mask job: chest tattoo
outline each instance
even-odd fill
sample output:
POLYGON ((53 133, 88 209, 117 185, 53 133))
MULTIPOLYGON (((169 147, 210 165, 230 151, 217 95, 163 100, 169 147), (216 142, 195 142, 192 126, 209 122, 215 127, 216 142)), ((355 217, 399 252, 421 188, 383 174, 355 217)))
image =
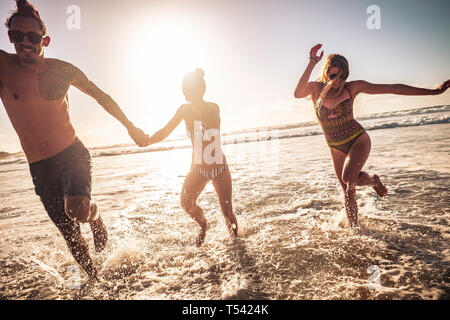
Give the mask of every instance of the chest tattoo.
POLYGON ((71 68, 66 66, 54 66, 50 65, 48 70, 38 75, 39 83, 39 89, 41 94, 45 99, 50 100, 58 100, 64 98, 66 95, 70 86, 73 75, 71 68))

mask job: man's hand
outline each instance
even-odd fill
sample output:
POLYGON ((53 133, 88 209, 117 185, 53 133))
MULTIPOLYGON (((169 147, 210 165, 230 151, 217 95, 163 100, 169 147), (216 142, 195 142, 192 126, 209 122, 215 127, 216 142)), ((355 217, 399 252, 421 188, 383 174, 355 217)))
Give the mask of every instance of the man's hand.
POLYGON ((132 126, 128 128, 128 132, 130 136, 136 144, 140 147, 147 147, 150 143, 150 137, 142 130, 134 126, 132 126))

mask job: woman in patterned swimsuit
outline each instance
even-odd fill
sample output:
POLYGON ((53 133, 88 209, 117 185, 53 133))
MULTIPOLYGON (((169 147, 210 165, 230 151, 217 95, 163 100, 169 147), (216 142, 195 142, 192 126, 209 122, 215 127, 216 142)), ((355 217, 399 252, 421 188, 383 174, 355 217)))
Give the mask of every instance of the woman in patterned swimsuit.
POLYGON ((318 119, 323 130, 326 141, 330 148, 336 174, 345 194, 345 207, 351 229, 358 226, 358 209, 356 201, 356 186, 372 186, 380 197, 387 195, 387 189, 381 182, 378 176, 361 171, 368 158, 371 148, 371 141, 369 136, 360 124, 353 118, 353 100, 359 93, 374 94, 422 95, 435 95, 445 92, 449 86, 450 79, 443 83, 439 88, 434 90, 418 88, 400 84, 374 84, 364 81, 357 81, 345 82, 349 75, 348 61, 341 55, 333 54, 327 57, 320 80, 316 82, 308 82, 313 68, 323 58, 323 51, 319 57, 317 53, 323 45, 319 44, 310 50, 310 61, 306 70, 300 80, 294 94, 296 98, 312 97, 318 119))
POLYGON ((203 97, 206 89, 203 70, 198 69, 195 71, 187 74, 183 81, 183 93, 189 103, 181 106, 174 116, 164 128, 154 134, 148 141, 146 146, 160 142, 167 138, 184 119, 186 125, 187 133, 192 143, 193 152, 191 169, 185 180, 181 194, 181 204, 183 208, 200 226, 201 230, 195 244, 200 247, 204 241, 209 226, 202 209, 197 205, 197 200, 207 183, 211 180, 216 191, 227 226, 232 236, 238 236, 238 223, 232 209, 232 180, 225 156, 222 151, 220 129, 220 110, 217 104, 204 101, 203 97))

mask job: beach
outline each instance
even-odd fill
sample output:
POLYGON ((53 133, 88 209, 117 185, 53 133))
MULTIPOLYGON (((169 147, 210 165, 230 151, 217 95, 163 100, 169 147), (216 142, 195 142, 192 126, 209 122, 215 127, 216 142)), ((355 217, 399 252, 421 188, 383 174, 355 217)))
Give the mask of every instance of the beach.
POLYGON ((229 235, 212 184, 208 185, 198 200, 211 226, 201 249, 194 246, 199 227, 182 209, 179 201, 182 184, 190 166, 191 154, 186 138, 144 150, 133 147, 91 150, 94 174, 92 199, 96 201, 109 232, 110 243, 101 254, 94 253, 92 235, 88 226, 83 224, 82 229, 102 278, 101 282, 85 287, 87 275, 77 271, 76 264, 63 239, 48 217, 34 190, 26 160, 18 155, 0 158, 0 299, 100 299, 161 300, 258 299, 289 300, 312 299, 449 299, 450 235, 450 106, 440 106, 366 116, 359 119, 372 138, 372 151, 364 170, 379 175, 390 193, 381 200, 371 188, 357 188, 361 230, 350 231, 346 219, 343 194, 335 175, 328 147, 317 123, 308 123, 287 127, 268 128, 231 134, 224 137, 224 149, 233 179, 233 207, 239 223, 239 239, 233 240, 229 235))

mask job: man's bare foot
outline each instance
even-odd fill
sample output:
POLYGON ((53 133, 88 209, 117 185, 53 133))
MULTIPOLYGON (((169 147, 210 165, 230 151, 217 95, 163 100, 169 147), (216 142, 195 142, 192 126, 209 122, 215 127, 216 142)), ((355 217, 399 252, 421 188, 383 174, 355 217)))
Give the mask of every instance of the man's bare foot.
POLYGON ((376 192, 380 197, 384 197, 388 192, 387 189, 382 183, 380 179, 377 175, 374 175, 373 177, 374 183, 373 187, 376 192))
POLYGON ((88 280, 83 284, 81 285, 79 294, 81 298, 82 297, 88 294, 91 289, 98 283, 100 282, 100 279, 97 274, 94 276, 90 276, 88 280))
POLYGON ((108 235, 106 226, 105 226, 101 217, 98 213, 98 208, 96 204, 92 202, 91 208, 92 212, 91 214, 95 215, 99 215, 98 216, 97 220, 90 222, 91 229, 93 233, 94 240, 95 250, 99 253, 104 250, 107 244, 108 239, 108 235))
POLYGON ((207 222, 206 226, 202 227, 200 232, 196 240, 196 245, 197 247, 201 247, 204 242, 206 236, 206 232, 209 230, 210 226, 207 222))

